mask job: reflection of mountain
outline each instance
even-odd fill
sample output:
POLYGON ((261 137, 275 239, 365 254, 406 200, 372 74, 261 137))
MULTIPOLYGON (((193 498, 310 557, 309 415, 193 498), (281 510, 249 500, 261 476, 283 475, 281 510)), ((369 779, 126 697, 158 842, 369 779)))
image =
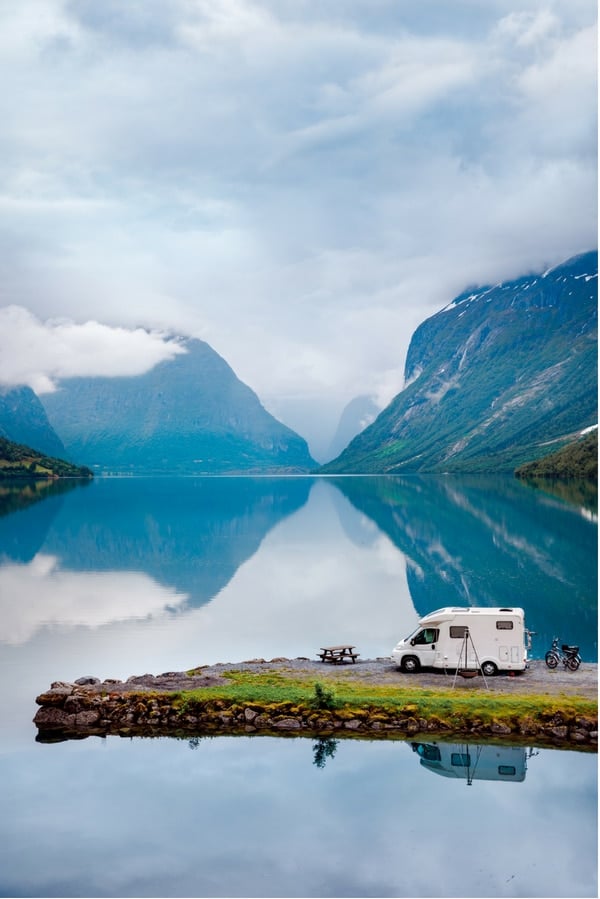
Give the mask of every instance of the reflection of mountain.
POLYGON ((573 505, 579 506, 582 513, 593 519, 597 520, 598 510, 598 484, 589 480, 574 479, 564 480, 556 478, 534 477, 528 477, 523 480, 530 487, 541 491, 573 505))
POLYGON ((64 480, 39 480, 28 482, 19 481, 14 483, 4 482, 0 485, 0 559, 5 558, 21 562, 29 562, 40 549, 46 537, 48 530, 62 503, 63 495, 76 487, 87 486, 90 482, 86 480, 64 480))
POLYGON ((255 553, 266 534, 283 518, 298 510, 307 501, 312 481, 306 478, 278 479, 276 491, 271 478, 208 478, 98 479, 88 490, 71 494, 63 511, 54 521, 44 545, 44 552, 57 556, 63 569, 94 571, 142 571, 161 583, 189 594, 191 605, 198 605, 211 599, 229 582, 241 564, 255 553))
POLYGON ((597 658, 597 526, 573 507, 531 489, 511 478, 489 476, 447 477, 410 476, 406 477, 347 478, 331 479, 357 509, 369 516, 406 556, 409 589, 419 616, 439 608, 454 605, 516 605, 525 608, 527 626, 537 632, 532 655, 540 657, 553 634, 580 645, 585 660, 597 658))

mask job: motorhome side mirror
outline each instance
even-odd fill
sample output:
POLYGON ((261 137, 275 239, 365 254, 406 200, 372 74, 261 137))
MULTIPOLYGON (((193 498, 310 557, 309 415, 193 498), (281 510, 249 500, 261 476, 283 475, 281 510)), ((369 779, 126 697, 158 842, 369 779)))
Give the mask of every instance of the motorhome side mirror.
POLYGON ((416 645, 415 644, 415 640, 414 638, 410 640, 411 647, 412 646, 416 645))

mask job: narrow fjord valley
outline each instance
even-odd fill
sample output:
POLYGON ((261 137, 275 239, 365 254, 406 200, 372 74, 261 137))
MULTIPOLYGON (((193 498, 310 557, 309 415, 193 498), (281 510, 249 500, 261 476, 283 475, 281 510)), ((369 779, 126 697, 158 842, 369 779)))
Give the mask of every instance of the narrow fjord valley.
MULTIPOLYGON (((0 436, 100 473, 139 474, 166 473, 205 474, 261 473, 396 474, 415 472, 511 472, 577 441, 581 434, 597 425, 597 252, 589 252, 568 260, 552 269, 493 286, 470 288, 420 325, 411 339, 405 366, 405 387, 375 419, 372 401, 359 397, 344 414, 358 408, 354 421, 372 421, 332 460, 319 469, 304 438, 268 413, 253 390, 238 379, 228 364, 206 342, 181 338, 178 345, 185 351, 141 376, 64 379, 55 392, 36 396, 29 387, 5 388, 0 396, 0 436)), ((343 415, 332 445, 339 449, 341 435, 351 433, 343 415)), ((563 460, 562 477, 577 475, 563 460)))

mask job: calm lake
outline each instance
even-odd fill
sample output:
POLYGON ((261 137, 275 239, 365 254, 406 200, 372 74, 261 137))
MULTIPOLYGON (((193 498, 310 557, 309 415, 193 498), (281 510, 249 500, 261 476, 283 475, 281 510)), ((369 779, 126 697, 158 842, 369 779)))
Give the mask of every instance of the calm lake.
POLYGON ((222 661, 315 655, 321 645, 350 641, 364 658, 388 656, 397 640, 411 631, 421 615, 445 605, 519 605, 534 632, 532 656, 542 658, 553 637, 580 644, 583 661, 597 661, 597 501, 582 489, 558 496, 503 477, 415 477, 99 479, 82 486, 69 483, 0 488, 0 720, 3 781, 0 826, 0 896, 305 896, 597 896, 597 755, 510 746, 247 737, 196 740, 99 738, 45 745, 35 741, 35 696, 56 680, 158 673, 222 661))

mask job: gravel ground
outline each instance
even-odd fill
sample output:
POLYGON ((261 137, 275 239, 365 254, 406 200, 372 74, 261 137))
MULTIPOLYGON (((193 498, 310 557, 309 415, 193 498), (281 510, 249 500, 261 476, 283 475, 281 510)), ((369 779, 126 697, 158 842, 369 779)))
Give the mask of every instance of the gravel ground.
POLYGON ((328 678, 345 679, 385 685, 397 685, 404 688, 412 685, 430 688, 451 688, 464 690, 487 689, 503 693, 536 693, 581 695, 597 699, 598 691, 597 664, 582 663, 578 671, 572 672, 561 667, 554 670, 549 669, 543 660, 531 660, 529 669, 519 674, 500 674, 490 678, 455 678, 454 672, 431 670, 408 674, 403 673, 388 659, 359 660, 355 663, 331 664, 301 658, 290 660, 278 659, 267 662, 252 660, 242 663, 212 666, 202 670, 203 674, 220 674, 223 670, 280 671, 312 679, 324 681, 328 678))
POLYGON ((444 688, 462 690, 487 689, 505 694, 525 694, 576 695, 597 699, 598 691, 597 664, 583 662, 577 672, 572 672, 561 668, 549 670, 543 660, 531 660, 529 669, 519 674, 502 674, 489 678, 477 677, 467 679, 455 676, 453 672, 429 671, 407 674, 399 671, 389 658, 359 660, 355 663, 329 664, 304 658, 289 659, 277 658, 269 661, 259 659, 197 667, 195 676, 191 678, 183 672, 169 672, 159 675, 132 676, 125 683, 111 682, 113 691, 122 692, 138 689, 171 690, 188 689, 224 683, 223 674, 228 671, 277 672, 308 680, 325 682, 330 678, 382 685, 397 685, 401 687, 444 688))

